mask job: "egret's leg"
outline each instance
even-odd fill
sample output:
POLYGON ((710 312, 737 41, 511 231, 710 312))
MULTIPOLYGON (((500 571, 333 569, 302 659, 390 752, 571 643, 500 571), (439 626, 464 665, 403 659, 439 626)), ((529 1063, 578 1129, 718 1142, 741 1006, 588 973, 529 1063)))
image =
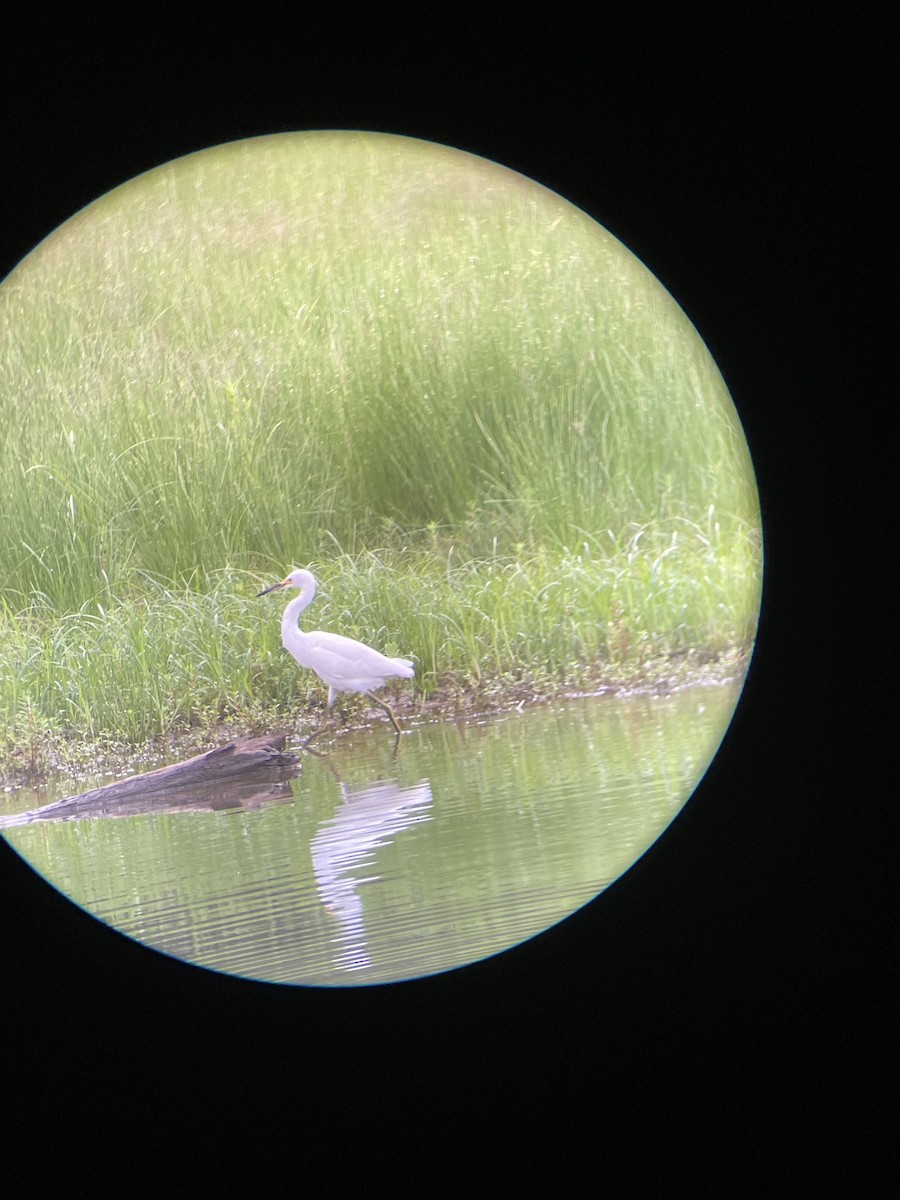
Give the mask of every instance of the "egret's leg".
POLYGON ((325 712, 320 720, 318 727, 313 732, 303 743, 303 748, 308 748, 312 742, 324 733, 329 727, 333 726, 333 722, 328 720, 328 714, 334 701, 336 694, 333 688, 329 688, 328 698, 325 712))
POLYGON ((310 747, 311 743, 321 736, 332 723, 323 717, 318 726, 314 731, 302 744, 303 748, 306 749, 310 747))
POLYGON ((369 693, 369 698, 374 701, 387 712, 399 738, 402 731, 400 727, 393 711, 388 704, 373 694, 369 693))

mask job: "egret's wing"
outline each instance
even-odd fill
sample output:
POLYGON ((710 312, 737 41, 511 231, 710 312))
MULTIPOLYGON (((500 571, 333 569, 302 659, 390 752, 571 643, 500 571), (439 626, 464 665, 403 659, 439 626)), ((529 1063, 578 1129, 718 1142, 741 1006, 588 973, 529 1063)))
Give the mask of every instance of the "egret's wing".
POLYGON ((313 632, 306 636, 304 648, 307 665, 329 683, 344 684, 365 682, 367 686, 377 686, 384 678, 396 675, 411 676, 414 672, 413 664, 405 660, 388 658, 372 648, 342 635, 322 632, 313 632))

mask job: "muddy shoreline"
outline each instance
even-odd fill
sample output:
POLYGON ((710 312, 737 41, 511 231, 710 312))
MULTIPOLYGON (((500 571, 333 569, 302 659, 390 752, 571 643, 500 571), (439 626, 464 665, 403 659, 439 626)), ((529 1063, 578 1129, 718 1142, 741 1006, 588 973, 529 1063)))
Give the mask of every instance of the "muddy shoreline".
MULTIPOLYGON (((427 723, 485 718, 539 704, 596 696, 664 695, 690 687, 723 685, 745 679, 751 654, 735 648, 722 651, 691 650, 635 664, 600 664, 595 671, 582 671, 570 679, 536 679, 523 676, 464 681, 446 677, 426 696, 399 688, 383 691, 404 729, 427 723)), ((324 687, 319 702, 292 713, 273 712, 257 718, 235 717, 211 725, 181 728, 141 746, 130 746, 110 738, 88 742, 65 736, 17 747, 0 764, 0 784, 11 790, 31 785, 61 773, 70 776, 74 785, 89 777, 123 775, 203 752, 247 735, 259 736, 276 731, 287 734, 289 743, 307 738, 324 716, 324 687)), ((334 707, 335 725, 315 743, 320 750, 333 741, 363 728, 389 723, 383 712, 360 695, 342 697, 334 707)))

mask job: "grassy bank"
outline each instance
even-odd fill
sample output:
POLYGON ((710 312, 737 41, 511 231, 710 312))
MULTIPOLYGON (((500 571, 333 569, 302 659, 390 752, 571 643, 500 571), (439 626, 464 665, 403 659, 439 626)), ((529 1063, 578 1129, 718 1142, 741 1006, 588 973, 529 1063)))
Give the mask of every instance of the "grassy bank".
MULTIPOLYGON (((585 542, 578 552, 538 553, 513 562, 496 559, 455 561, 453 552, 400 551, 336 556, 321 569, 321 591, 305 620, 306 628, 327 628, 372 642, 390 655, 412 654, 418 667, 415 685, 400 685, 401 712, 451 716, 474 705, 485 712, 512 702, 602 686, 641 686, 669 680, 690 681, 692 670, 720 658, 730 673, 747 658, 755 625, 752 578, 744 580, 747 603, 742 611, 721 603, 755 561, 752 543, 736 556, 725 556, 705 531, 678 525, 664 540, 657 531, 635 530, 627 544, 604 553, 585 542)), ((317 720, 327 691, 312 673, 301 671, 280 645, 279 623, 284 597, 255 597, 268 577, 223 571, 203 589, 175 591, 141 576, 130 600, 63 615, 40 605, 8 622, 0 650, 0 756, 13 774, 79 756, 75 742, 144 744, 188 736, 213 737, 223 727, 239 730, 292 726, 302 732, 317 720)))
POLYGON ((0 542, 0 709, 7 754, 41 736, 145 740, 173 729, 228 718, 254 720, 302 701, 308 683, 279 647, 277 606, 252 596, 292 565, 313 565, 323 593, 306 620, 417 659, 419 695, 433 694, 448 677, 472 688, 525 673, 538 679, 635 666, 686 648, 750 647, 755 623, 761 564, 758 502, 746 443, 724 382, 684 314, 641 264, 607 233, 559 198, 474 159, 402 139, 321 135, 238 144, 153 172, 92 205, 39 248, 0 288, 0 417, 10 434, 0 447, 4 535, 0 542))

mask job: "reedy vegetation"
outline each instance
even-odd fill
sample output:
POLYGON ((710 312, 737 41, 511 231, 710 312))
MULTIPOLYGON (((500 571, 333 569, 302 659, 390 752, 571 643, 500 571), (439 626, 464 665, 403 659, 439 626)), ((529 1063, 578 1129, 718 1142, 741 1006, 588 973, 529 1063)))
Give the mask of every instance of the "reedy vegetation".
POLYGON ((38 250, 0 287, 0 411, 8 432, 0 451, 4 495, 0 566, 0 717, 10 745, 36 729, 141 741, 188 722, 260 718, 267 707, 287 709, 316 687, 279 648, 277 611, 253 593, 292 566, 313 566, 323 590, 306 624, 338 630, 417 660, 417 686, 427 693, 450 676, 462 686, 512 677, 562 678, 693 647, 750 649, 762 574, 758 502, 746 444, 724 382, 682 311, 626 250, 566 202, 473 159, 395 139, 322 134, 237 144, 146 175, 81 213, 38 250))

